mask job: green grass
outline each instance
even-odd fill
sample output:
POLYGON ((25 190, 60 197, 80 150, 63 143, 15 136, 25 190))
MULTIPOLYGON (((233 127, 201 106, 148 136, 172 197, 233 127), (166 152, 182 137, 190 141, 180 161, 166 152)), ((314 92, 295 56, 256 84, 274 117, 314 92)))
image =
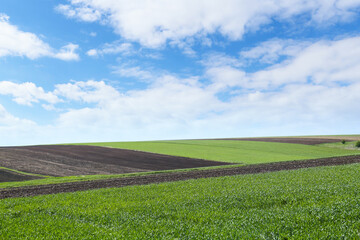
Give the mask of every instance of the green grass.
MULTIPOLYGON (((308 159, 355 154, 360 154, 359 150, 339 149, 332 147, 340 144, 327 145, 321 146, 310 146, 298 144, 271 143, 265 142, 210 140, 182 140, 180 141, 160 141, 138 142, 121 142, 99 143, 83 143, 78 145, 90 145, 114 147, 137 150, 166 154, 173 155, 229 162, 240 164, 251 164, 281 161, 308 159)), ((90 175, 63 177, 49 177, 42 179, 18 182, 10 182, 0 183, 0 188, 16 187, 51 184, 80 181, 98 180, 103 179, 158 173, 160 171, 149 173, 138 173, 114 175, 90 175)), ((168 172, 183 171, 184 170, 173 170, 168 172)))
POLYGON ((311 146, 298 144, 276 143, 266 142, 244 141, 216 140, 179 140, 177 141, 158 141, 136 142, 117 142, 95 143, 82 143, 76 145, 89 145, 110 147, 137 150, 156 153, 211 160, 235 163, 251 164, 273 162, 295 160, 311 159, 336 156, 359 154, 359 152, 345 149, 339 149, 320 146, 311 146))
POLYGON ((83 175, 77 176, 55 177, 47 177, 43 179, 39 179, 23 181, 15 182, 0 182, 0 188, 9 188, 20 187, 31 186, 42 185, 55 184, 72 182, 87 181, 99 180, 115 178, 131 177, 136 176, 141 176, 154 174, 163 173, 183 172, 188 171, 203 170, 223 168, 229 168, 243 166, 239 164, 233 164, 235 165, 217 166, 207 167, 195 168, 168 170, 157 171, 145 172, 129 173, 123 174, 101 175, 83 175))
POLYGON ((264 174, 202 179, 153 185, 137 186, 33 197, 0 200, 0 239, 359 239, 360 229, 360 164, 342 166, 326 167, 269 173, 264 174))

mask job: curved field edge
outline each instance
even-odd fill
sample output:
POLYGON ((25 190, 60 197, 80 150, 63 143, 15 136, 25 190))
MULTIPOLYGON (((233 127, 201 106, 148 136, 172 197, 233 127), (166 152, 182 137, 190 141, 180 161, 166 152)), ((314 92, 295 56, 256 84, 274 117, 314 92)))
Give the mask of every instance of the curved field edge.
MULTIPOLYGON (((320 135, 302 136, 297 136, 300 138, 304 137, 309 138, 321 138, 334 139, 338 139, 339 141, 343 140, 354 141, 360 140, 360 135, 358 134, 350 134, 346 135, 320 135)), ((297 138, 296 136, 295 138, 297 138)))
MULTIPOLYGON (((263 138, 301 138, 315 138, 332 139, 336 139, 340 141, 344 139, 345 140, 353 141, 360 140, 360 135, 358 134, 342 134, 340 135, 309 135, 291 136, 272 136, 260 137, 263 138)), ((257 137, 252 137, 255 138, 259 138, 257 137)), ((240 137, 239 139, 241 139, 240 137)))
POLYGON ((153 171, 147 172, 129 173, 121 174, 103 175, 97 174, 99 175, 82 175, 78 176, 56 177, 47 177, 43 179, 29 180, 25 181, 13 182, 0 182, 0 189, 8 188, 23 187, 29 186, 44 185, 64 183, 87 181, 101 180, 105 179, 122 178, 136 176, 143 176, 156 174, 161 173, 168 173, 183 172, 201 170, 217 169, 224 168, 232 168, 242 166, 244 166, 240 164, 236 164, 232 165, 219 166, 205 167, 197 168, 179 169, 173 170, 153 171))
POLYGON ((360 232, 360 197, 359 193, 360 181, 358 175, 360 164, 354 164, 343 166, 325 167, 268 173, 255 175, 244 175, 183 181, 177 182, 107 189, 23 198, 0 200, 0 238, 9 239, 29 238, 46 239, 65 239, 69 238, 82 239, 112 239, 116 238, 137 239, 291 239, 358 239, 360 232))
POLYGON ((49 176, 38 174, 25 172, 17 170, 4 167, 0 167, 0 169, 1 169, 12 172, 17 173, 22 175, 33 176, 37 177, 48 178, 49 176))
POLYGON ((142 151, 163 154, 186 157, 234 163, 253 164, 283 161, 312 159, 338 156, 353 155, 360 154, 359 151, 344 149, 339 149, 320 146, 312 146, 299 144, 281 143, 265 142, 243 141, 221 140, 176 140, 172 141, 156 141, 134 142, 120 142, 78 143, 74 145, 87 145, 108 147, 125 149, 142 151))

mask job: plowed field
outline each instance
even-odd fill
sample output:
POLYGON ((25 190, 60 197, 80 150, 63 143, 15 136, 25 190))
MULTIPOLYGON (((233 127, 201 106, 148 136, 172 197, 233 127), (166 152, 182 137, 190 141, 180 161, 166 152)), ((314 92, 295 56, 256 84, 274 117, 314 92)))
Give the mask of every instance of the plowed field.
POLYGON ((6 170, 4 169, 0 169, 0 182, 5 182, 18 181, 22 181, 27 180, 38 179, 42 177, 39 177, 27 175, 22 174, 11 171, 6 170))
POLYGON ((175 181, 202 178, 227 176, 243 174, 253 174, 286 170, 324 166, 330 166, 347 164, 360 163, 360 155, 352 155, 354 156, 335 157, 310 160, 305 160, 260 164, 250 165, 239 167, 204 170, 197 170, 184 172, 166 173, 162 173, 142 176, 128 177, 114 179, 80 182, 67 183, 48 185, 42 185, 27 187, 23 187, 8 189, 0 189, 0 199, 4 198, 32 196, 46 194, 52 194, 66 192, 70 192, 109 187, 120 187, 134 185, 139 185, 175 181))
POLYGON ((91 146, 57 145, 43 145, 41 146, 11 147, 4 147, 0 148, 0 166, 25 172, 40 174, 50 176, 64 176, 106 174, 115 174, 150 171, 190 168, 223 165, 227 165, 228 163, 181 157, 158 154, 129 150, 91 146))

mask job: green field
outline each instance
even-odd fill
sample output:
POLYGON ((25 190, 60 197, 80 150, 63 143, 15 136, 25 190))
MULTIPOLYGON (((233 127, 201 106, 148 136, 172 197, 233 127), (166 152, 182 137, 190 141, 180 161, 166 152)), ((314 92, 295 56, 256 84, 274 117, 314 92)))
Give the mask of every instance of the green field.
POLYGON ((359 176, 360 164, 342 166, 315 168, 262 174, 202 179, 153 185, 137 186, 33 197, 0 200, 0 239, 360 239, 360 180, 359 176))
POLYGON ((346 141, 344 144, 340 142, 336 143, 332 143, 320 144, 319 146, 323 147, 334 148, 340 149, 355 150, 360 151, 360 148, 356 147, 355 145, 357 141, 346 141))
POLYGON ((273 162, 295 160, 311 159, 336 156, 359 154, 360 152, 355 150, 332 148, 321 146, 312 146, 299 144, 277 143, 266 142, 244 141, 216 140, 179 140, 175 141, 158 141, 136 142, 117 142, 95 143, 82 143, 76 145, 89 145, 110 147, 137 150, 156 153, 210 160, 246 164, 251 164, 273 162))
POLYGON ((23 181, 15 182, 0 182, 0 189, 3 188, 21 187, 28 186, 45 185, 52 184, 67 183, 71 182, 88 181, 101 180, 105 179, 118 178, 149 175, 163 173, 182 172, 200 170, 204 170, 222 168, 229 168, 242 166, 238 164, 234 165, 216 166, 210 167, 192 168, 184 169, 168 170, 156 171, 146 172, 128 173, 122 174, 100 175, 83 175, 77 176, 55 177, 51 177, 39 175, 35 174, 35 175, 44 177, 43 179, 39 179, 23 181))
MULTIPOLYGON (((272 162, 281 161, 310 159, 345 155, 360 154, 359 150, 336 148, 337 143, 327 146, 313 146, 297 144, 275 143, 264 142, 246 141, 212 140, 181 140, 177 141, 159 141, 137 142, 118 142, 96 143, 78 143, 75 145, 91 145, 113 147, 151 152, 165 154, 204 159, 228 162, 240 164, 251 164, 272 162)), ((83 181, 139 175, 149 174, 147 173, 135 173, 131 174, 109 175, 94 175, 62 177, 49 177, 42 179, 19 182, 10 182, 0 183, 0 188, 15 187, 37 185, 62 183, 66 182, 83 181)), ((180 170, 173 170, 167 172, 178 171, 180 170)))

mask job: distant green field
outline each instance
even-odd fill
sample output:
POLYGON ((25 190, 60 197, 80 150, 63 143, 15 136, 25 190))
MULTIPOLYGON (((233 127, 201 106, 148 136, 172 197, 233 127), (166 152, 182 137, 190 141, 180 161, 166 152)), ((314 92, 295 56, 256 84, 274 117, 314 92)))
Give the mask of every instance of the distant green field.
POLYGON ((119 188, 22 198, 0 200, 0 239, 359 239, 360 229, 360 180, 359 176, 360 164, 342 166, 315 168, 262 174, 202 179, 177 182, 119 188))
MULTIPOLYGON (((360 154, 360 151, 356 150, 340 149, 333 147, 338 145, 337 143, 330 146, 312 146, 297 144, 274 143, 264 142, 217 140, 183 140, 179 141, 160 141, 138 142, 123 142, 101 143, 84 143, 76 145, 90 145, 114 147, 151 152, 188 157, 229 162, 241 164, 251 164, 293 160, 309 159, 345 155, 360 154)), ((42 179, 18 182, 8 182, 0 183, 0 188, 27 186, 35 185, 50 184, 79 181, 85 181, 120 177, 149 174, 147 173, 133 173, 131 174, 109 175, 93 175, 81 176, 59 177, 50 177, 42 179)), ((179 171, 180 170, 173 170, 168 172, 179 171)))
POLYGON ((350 150, 357 150, 360 154, 360 148, 356 147, 355 145, 357 141, 346 141, 344 144, 340 142, 336 143, 330 143, 320 144, 319 146, 331 148, 345 149, 350 150))
POLYGON ((359 151, 343 149, 331 148, 320 146, 313 146, 297 144, 277 143, 266 142, 244 141, 216 140, 179 140, 177 141, 158 141, 136 142, 117 142, 95 143, 83 143, 77 145, 89 145, 110 147, 137 150, 156 153, 211 160, 235 163, 251 164, 273 162, 294 160, 310 159, 337 156, 359 154, 359 151))

